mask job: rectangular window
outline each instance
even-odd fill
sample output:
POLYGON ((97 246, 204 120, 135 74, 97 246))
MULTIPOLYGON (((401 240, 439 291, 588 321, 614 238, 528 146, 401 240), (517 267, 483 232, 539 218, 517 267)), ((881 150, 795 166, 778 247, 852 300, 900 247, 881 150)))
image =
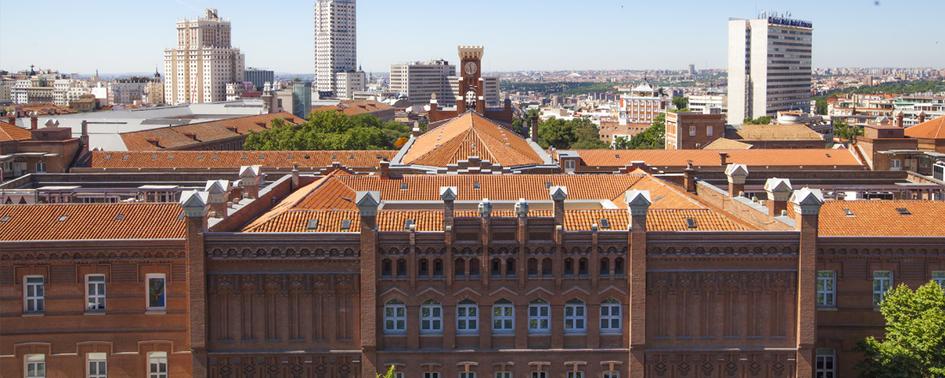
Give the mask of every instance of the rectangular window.
POLYGON ((478 308, 476 304, 461 304, 457 306, 457 334, 474 334, 478 333, 478 308))
POLYGON ((495 378, 513 378, 512 372, 508 371, 499 371, 495 372, 495 378))
POLYGON ((476 378, 476 373, 471 371, 462 371, 464 372, 459 372, 458 378, 476 378))
POLYGON ((815 378, 836 378, 836 367, 835 354, 832 349, 817 349, 815 361, 815 378))
POLYGON ((514 306, 510 303, 501 303, 493 306, 493 312, 492 316, 493 326, 493 332, 499 334, 510 334, 514 333, 514 306))
POLYGON ((619 372, 620 371, 606 371, 602 373, 602 378, 618 378, 620 377, 619 372))
POLYGON ((583 371, 573 371, 573 370, 567 372, 567 378, 583 378, 583 371))
POLYGON ((44 276, 26 276, 24 279, 24 313, 42 313, 44 310, 44 296, 45 292, 44 281, 44 276))
POLYGON ((406 308, 404 304, 399 302, 390 302, 384 306, 384 330, 385 334, 404 334, 406 331, 406 308))
POLYGON ((873 305, 878 306, 882 301, 887 291, 892 288, 893 282, 893 273, 890 271, 873 271, 873 305))
POLYGON ((156 310, 160 311, 166 309, 166 278, 164 274, 147 274, 146 277, 148 294, 147 292, 147 310, 156 310))
POLYGON ((439 372, 424 372, 423 374, 423 378, 440 378, 440 376, 439 372))
POLYGON ((168 369, 167 352, 150 352, 148 355, 148 366, 149 378, 168 378, 168 369))
POLYGON ((530 334, 546 334, 550 332, 550 306, 545 303, 531 303, 528 308, 529 322, 528 330, 530 334))
POLYGON ((706 132, 707 136, 713 136, 714 132, 714 127, 712 126, 707 126, 706 132))
POLYGON ((86 310, 89 312, 104 312, 106 308, 105 297, 106 299, 106 290, 105 275, 88 275, 86 278, 86 297, 87 306, 86 310))
POLYGON ((46 378, 45 354, 30 354, 25 356, 25 362, 24 370, 26 378, 46 378))
POLYGON ((933 271, 931 274, 932 281, 936 282, 938 284, 942 287, 945 288, 945 271, 933 271))
POLYGON ((107 378, 107 357, 105 353, 87 353, 87 378, 107 378))
POLYGON ((393 375, 393 378, 404 378, 405 376, 404 372, 400 371, 395 371, 393 375))
POLYGON ((533 371, 531 374, 531 378, 547 378, 547 373, 543 371, 533 371))
POLYGON ((831 308, 836 306, 836 286, 835 271, 818 271, 816 284, 817 306, 823 308, 831 308))
POLYGON ((610 300, 603 303, 600 308, 600 327, 601 333, 608 334, 620 334, 622 326, 621 307, 620 303, 614 300, 610 300))
POLYGON ((420 322, 421 334, 442 334, 442 306, 437 303, 426 303, 421 306, 420 322))
POLYGON ((586 324, 585 320, 586 312, 586 307, 583 302, 575 302, 570 302, 565 305, 564 312, 565 310, 564 317, 565 333, 574 334, 583 334, 586 330, 586 324))
POLYGON ((694 137, 697 135, 697 130, 695 126, 690 126, 689 129, 689 136, 694 137))

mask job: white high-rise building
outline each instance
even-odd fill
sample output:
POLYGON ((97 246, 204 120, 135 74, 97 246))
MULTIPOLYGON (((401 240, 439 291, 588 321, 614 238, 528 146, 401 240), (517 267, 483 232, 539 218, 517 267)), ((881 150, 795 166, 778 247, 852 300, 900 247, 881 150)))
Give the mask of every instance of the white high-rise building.
POLYGON ((207 9, 205 16, 195 20, 182 20, 177 23, 178 44, 177 48, 165 50, 165 68, 164 95, 166 104, 203 103, 222 101, 226 100, 226 84, 244 81, 244 58, 239 49, 231 47, 231 23, 220 18, 216 9, 207 9))
POLYGON ((744 119, 765 116, 776 116, 778 111, 800 110, 807 113, 810 109, 812 78, 812 26, 810 22, 780 17, 768 17, 763 14, 763 18, 748 20, 734 19, 729 21, 728 58, 728 124, 742 124, 744 119))
POLYGON ((315 76, 314 91, 333 94, 338 92, 337 81, 337 72, 357 71, 356 0, 316 0, 314 13, 315 25, 315 76))
POLYGON ((445 60, 435 60, 424 62, 416 62, 390 65, 390 92, 406 95, 411 105, 420 106, 429 104, 431 95, 435 93, 439 104, 445 105, 455 103, 455 98, 448 77, 456 75, 456 67, 445 60))
POLYGON ((358 92, 362 92, 366 90, 367 74, 363 71, 347 71, 345 72, 338 72, 336 75, 336 92, 335 94, 338 99, 344 99, 349 100, 354 98, 354 94, 358 92))

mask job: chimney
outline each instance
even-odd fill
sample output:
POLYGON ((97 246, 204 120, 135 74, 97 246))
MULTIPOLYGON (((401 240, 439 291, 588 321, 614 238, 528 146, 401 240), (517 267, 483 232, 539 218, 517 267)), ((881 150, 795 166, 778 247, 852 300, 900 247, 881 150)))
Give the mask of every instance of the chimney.
POLYGON ((11 114, 8 115, 8 123, 13 124, 17 123, 16 122, 16 115, 11 113, 11 114))
POLYGON ((227 215, 227 204, 229 188, 229 180, 208 180, 205 186, 205 190, 208 194, 208 200, 210 217, 219 218, 225 218, 227 215))
MULTIPOLYGON (((360 191, 356 193, 355 202, 359 210, 361 231, 360 236, 360 249, 359 270, 361 303, 360 324, 360 347, 366 350, 375 351, 378 345, 377 339, 378 331, 377 325, 378 271, 377 259, 378 249, 378 238, 377 215, 381 200, 380 191, 360 191)), ((376 358, 373 353, 367 353, 362 362, 361 369, 368 369, 372 377, 378 367, 375 363, 376 358)), ((367 377, 368 373, 361 376, 367 377)))
POLYGON ((515 203, 514 208, 515 212, 518 218, 527 218, 529 213, 529 206, 527 202, 524 198, 521 198, 515 203))
POLYGON ((261 178, 260 169, 260 165, 254 165, 252 166, 243 166, 240 168, 239 175, 241 185, 245 196, 251 199, 257 199, 259 195, 259 189, 261 178))
POLYGON ((741 196, 744 192, 744 186, 749 172, 746 166, 742 164, 728 164, 725 170, 729 185, 729 195, 732 197, 741 196))
POLYGON ((904 128, 904 113, 901 111, 897 113, 896 118, 896 122, 895 126, 899 128, 904 128))
POLYGON ((390 162, 386 160, 382 160, 380 163, 379 172, 379 176, 383 179, 389 179, 390 177, 390 162))
POLYGON ((649 191, 631 190, 625 193, 629 216, 628 249, 626 267, 628 286, 628 295, 631 301, 629 305, 629 328, 627 332, 631 349, 630 356, 630 366, 642 369, 644 362, 644 352, 646 340, 645 331, 646 315, 647 240, 646 228, 648 209, 651 204, 649 191))
POLYGON ((420 132, 419 121, 416 121, 415 120, 414 125, 411 131, 411 135, 415 138, 420 136, 420 132))
POLYGON ((538 124, 537 120, 532 118, 528 120, 530 127, 529 136, 530 134, 530 139, 532 139, 532 141, 537 141, 538 124))
POLYGON ((728 165, 728 159, 730 155, 728 153, 724 152, 719 152, 720 161, 720 165, 723 166, 724 166, 728 165))
POLYGON ((767 194, 767 207, 769 211, 769 216, 774 217, 786 215, 787 205, 793 191, 791 183, 789 179, 769 178, 766 182, 764 187, 767 194))
POLYGON ((38 115, 35 111, 30 114, 30 126, 31 130, 37 130, 38 128, 38 115))
POLYGON ((568 191, 566 186, 553 186, 549 188, 549 193, 551 198, 554 202, 554 225, 564 227, 564 203, 568 196, 568 191))
POLYGON ((458 192, 456 187, 448 187, 444 186, 439 188, 440 197, 444 204, 443 227, 444 231, 448 234, 451 234, 454 222, 455 201, 457 197, 458 192))
POLYGON ((693 167, 693 163, 690 159, 687 163, 687 167, 684 171, 684 185, 687 192, 692 193, 696 193, 696 180, 695 176, 696 172, 693 167))
POLYGON ((925 122, 927 117, 926 113, 923 111, 918 114, 918 123, 920 124, 925 122))
POLYGON ((83 150, 87 153, 90 149, 89 144, 88 123, 86 120, 82 120, 81 125, 81 133, 80 142, 81 140, 83 150))
POLYGON ((185 271, 186 278, 184 281, 186 286, 191 326, 189 330, 189 342, 195 351, 193 358, 195 369, 194 374, 206 375, 206 370, 198 371, 199 366, 206 366, 206 346, 208 333, 207 322, 207 305, 206 270, 207 258, 204 247, 204 236, 207 230, 207 211, 208 193, 196 191, 182 192, 180 202, 185 220, 185 241, 184 245, 186 266, 185 271))
POLYGON ((291 173, 291 185, 293 190, 298 189, 300 184, 299 170, 297 164, 294 164, 291 173))
POLYGON ((433 113, 437 111, 438 109, 438 102, 436 97, 436 93, 435 92, 431 94, 431 97, 429 105, 430 108, 429 113, 433 113))
POLYGON ((818 228, 819 218, 819 211, 824 202, 823 196, 820 190, 816 189, 803 188, 794 192, 790 199, 796 214, 796 226, 800 233, 798 246, 796 313, 795 317, 797 325, 796 346, 798 356, 795 370, 806 376, 813 370, 813 351, 816 340, 816 299, 815 294, 818 228))

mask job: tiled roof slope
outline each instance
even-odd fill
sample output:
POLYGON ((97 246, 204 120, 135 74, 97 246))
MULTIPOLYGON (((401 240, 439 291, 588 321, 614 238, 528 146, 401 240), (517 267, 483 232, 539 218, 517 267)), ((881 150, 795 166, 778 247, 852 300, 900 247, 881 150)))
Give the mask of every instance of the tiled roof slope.
POLYGON ((179 239, 185 237, 185 222, 181 217, 182 209, 177 203, 133 203, 129 204, 53 204, 31 205, 0 205, 0 241, 69 240, 100 240, 147 239, 179 239))
POLYGON ((27 140, 31 140, 31 135, 30 131, 8 123, 0 122, 0 142, 27 140))
POLYGON ((920 139, 945 139, 945 116, 943 116, 905 129, 905 135, 909 137, 920 139))
POLYGON ((272 114, 266 114, 233 118, 178 126, 173 126, 133 132, 122 133, 121 137, 128 151, 150 151, 168 149, 180 149, 193 145, 227 139, 249 134, 251 132, 259 132, 269 129, 271 122, 277 119, 282 119, 291 124, 302 124, 304 120, 289 113, 283 112, 272 114))
POLYGON ((468 112, 430 130, 418 137, 403 157, 403 163, 408 164, 443 167, 474 156, 506 167, 543 164, 543 160, 525 139, 513 132, 473 112, 468 112))
POLYGON ((706 150, 719 150, 742 149, 749 149, 753 147, 751 144, 749 144, 735 140, 726 138, 719 138, 702 147, 706 150))
MULTIPOLYGON (((333 173, 293 193, 270 211, 246 226, 243 232, 359 232, 359 214, 353 200, 357 191, 380 191, 382 201, 409 201, 440 202, 439 186, 457 186, 458 201, 479 201, 485 198, 495 201, 513 201, 523 198, 529 201, 549 201, 548 186, 567 186, 569 194, 568 201, 611 201, 618 209, 567 210, 565 216, 566 228, 570 230, 588 230, 605 217, 611 224, 610 230, 626 230, 629 220, 623 196, 630 189, 649 190, 652 202, 649 214, 648 229, 652 231, 741 231, 753 228, 723 212, 706 205, 684 192, 646 174, 581 176, 567 175, 408 175, 401 179, 385 179, 375 176, 346 175, 333 173), (341 225, 344 220, 350 220, 352 224, 349 229, 342 230, 341 225), (309 220, 317 220, 315 229, 310 229, 309 220), (690 229, 688 219, 692 219, 695 223, 690 229)), ((418 231, 442 231, 442 210, 437 208, 419 210, 383 209, 378 214, 379 227, 386 232, 404 230, 404 220, 414 219, 418 231)), ((530 212, 531 217, 552 217, 552 211, 535 209, 530 212)), ((494 210, 492 217, 516 217, 512 210, 494 210)), ((458 210, 455 217, 479 217, 476 211, 458 210)))
POLYGON ((853 236, 862 237, 866 236, 889 237, 940 237, 945 238, 945 222, 941 221, 945 213, 945 202, 937 201, 912 201, 908 200, 878 201, 863 200, 859 201, 828 201, 822 206, 819 217, 819 236, 853 236), (902 215, 897 209, 905 209, 910 215, 902 215), (846 215, 849 209, 852 215, 846 215))
POLYGON ((366 100, 346 100, 334 105, 318 106, 312 107, 311 111, 314 113, 333 110, 349 116, 355 116, 365 114, 370 114, 390 110, 394 108, 392 106, 382 102, 366 100))
POLYGON ((153 151, 122 152, 92 151, 91 168, 124 169, 209 169, 238 168, 245 165, 261 165, 263 169, 282 168, 290 168, 296 165, 302 168, 321 168, 330 166, 334 161, 348 167, 377 168, 381 160, 391 160, 397 151, 381 150, 363 150, 361 151, 153 151))
POLYGON ((745 140, 774 141, 796 141, 800 140, 815 141, 823 141, 823 136, 805 125, 801 124, 795 124, 793 125, 744 125, 733 133, 735 137, 745 140))
POLYGON ((815 167, 862 167, 849 150, 841 149, 836 150, 826 149, 748 149, 746 150, 578 150, 577 152, 587 166, 614 167, 623 167, 634 161, 643 161, 650 166, 666 166, 685 167, 688 161, 693 161, 694 166, 720 166, 720 153, 728 153, 728 163, 738 163, 747 165, 751 167, 792 167, 796 166, 815 167))

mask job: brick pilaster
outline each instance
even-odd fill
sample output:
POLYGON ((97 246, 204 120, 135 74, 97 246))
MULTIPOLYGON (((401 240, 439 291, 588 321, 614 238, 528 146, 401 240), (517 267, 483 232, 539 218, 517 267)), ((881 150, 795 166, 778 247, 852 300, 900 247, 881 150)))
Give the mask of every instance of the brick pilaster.
POLYGON ((208 199, 209 195, 205 192, 183 192, 180 202, 186 219, 186 235, 185 244, 187 267, 187 292, 189 319, 188 333, 192 359, 192 376, 201 377, 208 375, 206 346, 208 334, 207 319, 206 256, 204 248, 204 235, 207 230, 208 199))
POLYGON ((646 228, 647 212, 651 203, 648 191, 631 190, 626 193, 625 199, 627 203, 630 220, 628 255, 627 269, 628 273, 629 312, 628 317, 629 323, 628 327, 630 356, 629 361, 629 377, 634 378, 644 378, 646 339, 646 276, 647 272, 646 251, 646 228))
POLYGON ((376 353, 379 345, 377 324, 380 322, 377 310, 377 226, 376 220, 378 208, 380 204, 380 192, 356 192, 356 201, 360 214, 360 225, 361 229, 360 238, 360 346, 362 350, 361 378, 375 378, 378 371, 377 358, 376 353))
POLYGON ((816 244, 818 236, 819 210, 824 201, 820 190, 803 188, 794 192, 790 200, 795 209, 797 230, 801 233, 798 252, 796 338, 797 342, 796 371, 796 377, 813 377, 814 369, 814 350, 816 339, 816 244))

